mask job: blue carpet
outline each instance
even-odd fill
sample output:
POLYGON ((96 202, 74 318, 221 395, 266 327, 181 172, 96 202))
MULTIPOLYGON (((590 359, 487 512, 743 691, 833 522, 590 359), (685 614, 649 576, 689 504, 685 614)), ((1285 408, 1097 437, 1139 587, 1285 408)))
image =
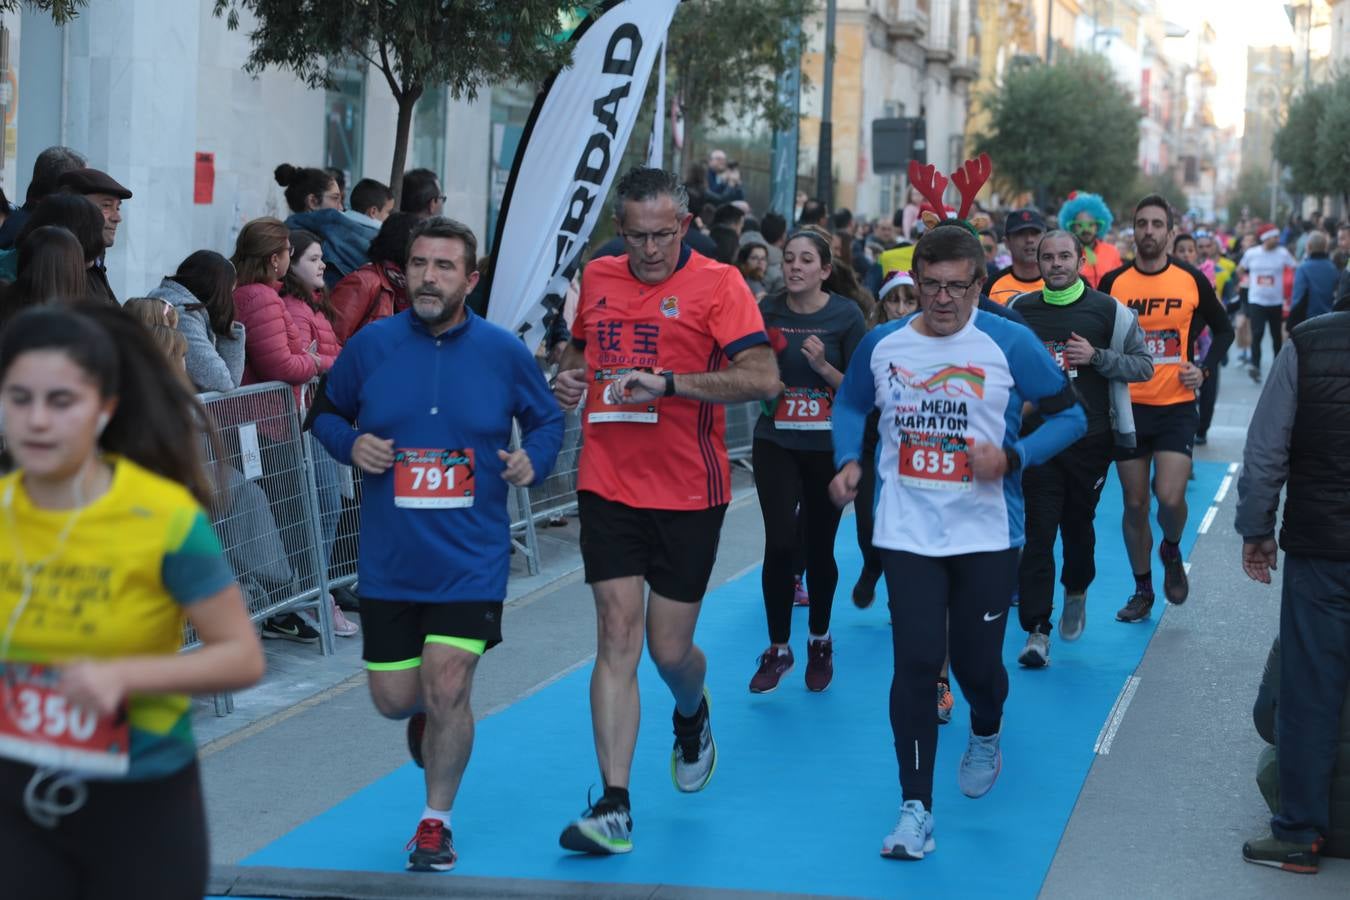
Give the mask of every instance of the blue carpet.
MULTIPOLYGON (((636 753, 632 787, 636 850, 628 856, 597 859, 569 855, 556 846, 560 829, 585 806, 587 786, 598 782, 592 748, 587 692, 589 666, 480 723, 475 751, 454 815, 459 874, 478 876, 683 885, 883 898, 905 895, 1033 897, 1039 890, 1094 756, 1094 742, 1127 676, 1139 663, 1164 605, 1160 598, 1152 622, 1129 626, 1113 619, 1133 587, 1119 531, 1120 489, 1112 472, 1098 511, 1098 577, 1091 593, 1085 637, 1071 645, 1055 640, 1050 669, 1021 671, 1014 660, 1026 637, 1012 618, 1005 649, 1012 685, 1003 728, 1004 771, 994 791, 977 802, 958 793, 956 771, 967 733, 967 711, 958 690, 954 722, 940 731, 934 799, 937 851, 919 864, 880 859, 880 840, 894 824, 900 798, 887 706, 892 654, 884 592, 870 610, 856 611, 847 595, 860 564, 851 522, 845 520, 837 547, 842 579, 833 622, 837 672, 829 692, 813 696, 803 688, 805 615, 799 610, 794 621, 798 666, 773 695, 750 695, 746 687, 766 638, 757 570, 716 590, 706 602, 697 637, 710 661, 713 718, 720 754, 717 773, 705 793, 681 796, 669 781, 671 698, 646 659, 640 674, 645 713, 636 753)), ((409 763, 246 859, 244 864, 370 871, 398 871, 423 801, 422 774, 409 763)), ((1188 495, 1192 515, 1183 546, 1188 553, 1227 466, 1199 462, 1188 495)), ((389 739, 402 741, 402 726, 390 725, 389 739)))

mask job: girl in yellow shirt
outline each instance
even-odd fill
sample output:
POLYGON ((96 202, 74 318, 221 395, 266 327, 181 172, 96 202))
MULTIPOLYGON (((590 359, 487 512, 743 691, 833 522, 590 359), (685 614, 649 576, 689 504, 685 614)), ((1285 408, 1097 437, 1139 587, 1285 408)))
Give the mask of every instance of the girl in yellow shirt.
POLYGON ((0 400, 5 442, 17 468, 0 480, 0 751, 0 868, 11 896, 177 898, 204 895, 207 869, 205 820, 190 724, 190 694, 240 689, 258 681, 264 668, 261 649, 234 578, 203 510, 212 493, 202 460, 200 433, 206 414, 179 379, 172 377, 146 330, 119 309, 48 306, 23 312, 0 335, 0 400), (185 620, 194 627, 203 645, 193 653, 179 653, 185 620))

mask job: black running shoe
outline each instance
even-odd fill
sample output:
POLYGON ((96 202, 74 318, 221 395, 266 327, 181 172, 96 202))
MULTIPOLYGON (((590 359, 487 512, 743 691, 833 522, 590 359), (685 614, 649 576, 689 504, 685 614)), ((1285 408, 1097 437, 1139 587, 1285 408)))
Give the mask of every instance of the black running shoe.
POLYGON ((409 870, 427 872, 434 871, 439 872, 448 871, 454 867, 457 857, 453 847, 451 830, 439 819, 424 819, 419 822, 415 835, 404 848, 410 851, 407 866, 409 870))
POLYGON ((1270 836, 1244 843, 1242 850, 1244 860, 1250 863, 1278 868, 1285 871, 1303 874, 1315 874, 1319 871, 1320 840, 1311 844, 1305 844, 1285 841, 1270 836))
POLYGON ((852 599, 856 607, 860 609, 865 609, 871 606, 875 599, 875 590, 878 581, 882 575, 882 571, 872 571, 865 566, 852 590, 852 599))
POLYGON ((319 641, 319 632, 315 629, 299 615, 294 613, 287 613, 279 616, 275 616, 264 621, 261 631, 262 638, 286 640, 310 645, 319 641))
POLYGON ((609 855, 630 853, 633 849, 631 835, 633 824, 629 808, 602 799, 591 805, 579 818, 568 825, 559 837, 560 846, 571 851, 595 855, 609 855))
POLYGON ((1187 600, 1189 591, 1188 579, 1180 552, 1180 548, 1174 545, 1170 546, 1164 543, 1159 547, 1159 556, 1164 565, 1164 594, 1168 602, 1177 605, 1182 605, 1187 600))
POLYGON ((406 734, 408 747, 411 758, 419 768, 425 768, 423 756, 423 741, 426 725, 426 715, 423 711, 411 716, 407 721, 406 734))
POLYGON ((1134 623, 1146 620, 1151 614, 1151 610, 1155 599, 1153 593, 1136 593, 1129 598, 1126 605, 1116 613, 1116 617, 1119 622, 1134 623))

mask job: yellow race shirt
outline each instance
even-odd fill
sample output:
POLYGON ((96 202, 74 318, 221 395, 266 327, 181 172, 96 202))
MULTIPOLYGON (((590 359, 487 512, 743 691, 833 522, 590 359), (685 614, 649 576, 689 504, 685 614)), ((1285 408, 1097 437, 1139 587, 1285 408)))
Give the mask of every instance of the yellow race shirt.
MULTIPOLYGON (((74 659, 109 659, 137 655, 170 655, 182 647, 186 606, 220 592, 235 580, 206 514, 185 487, 116 457, 111 486, 104 495, 80 511, 64 541, 60 538, 73 512, 36 508, 29 499, 18 471, 0 479, 0 627, 7 627, 24 593, 24 567, 32 572, 32 592, 13 628, 6 662, 58 663, 74 659)), ((129 697, 130 780, 162 777, 180 769, 195 757, 195 746, 190 725, 190 697, 181 694, 129 697)))

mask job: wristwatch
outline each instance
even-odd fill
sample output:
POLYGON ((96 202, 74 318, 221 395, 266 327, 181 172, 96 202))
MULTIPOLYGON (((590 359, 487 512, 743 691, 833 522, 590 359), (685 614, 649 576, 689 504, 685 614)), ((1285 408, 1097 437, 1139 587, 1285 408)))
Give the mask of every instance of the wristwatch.
POLYGON ((1007 469, 1006 474, 1010 474, 1019 470, 1021 466, 1021 460, 1020 456, 1014 448, 1005 446, 1004 451, 1007 464, 1007 469))
POLYGON ((673 397, 676 395, 675 372, 667 370, 663 374, 665 381, 665 386, 664 397, 673 397))

